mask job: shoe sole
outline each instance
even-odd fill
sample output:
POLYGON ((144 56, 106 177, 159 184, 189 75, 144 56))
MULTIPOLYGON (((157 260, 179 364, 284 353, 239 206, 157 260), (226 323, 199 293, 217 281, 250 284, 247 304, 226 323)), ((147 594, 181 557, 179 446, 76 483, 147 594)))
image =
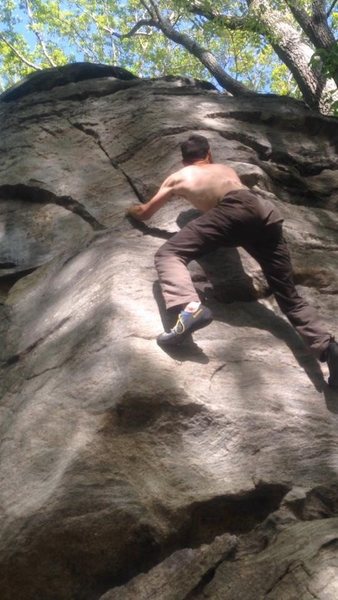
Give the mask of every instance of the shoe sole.
POLYGON ((181 344, 187 337, 196 331, 205 327, 209 325, 213 321, 213 317, 201 322, 194 324, 181 334, 175 337, 171 338, 167 340, 157 340, 158 345, 163 346, 177 346, 181 344))

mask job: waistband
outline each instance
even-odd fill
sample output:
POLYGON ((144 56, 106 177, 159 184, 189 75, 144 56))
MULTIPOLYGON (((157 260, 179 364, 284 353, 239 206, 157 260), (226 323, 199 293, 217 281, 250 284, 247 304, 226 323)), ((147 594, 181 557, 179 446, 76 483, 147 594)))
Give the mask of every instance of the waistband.
POLYGON ((221 202, 229 197, 241 197, 244 195, 249 195, 254 197, 257 198, 257 195, 247 187, 242 187, 244 188, 235 188, 226 193, 220 200, 218 200, 217 204, 220 204, 221 202))

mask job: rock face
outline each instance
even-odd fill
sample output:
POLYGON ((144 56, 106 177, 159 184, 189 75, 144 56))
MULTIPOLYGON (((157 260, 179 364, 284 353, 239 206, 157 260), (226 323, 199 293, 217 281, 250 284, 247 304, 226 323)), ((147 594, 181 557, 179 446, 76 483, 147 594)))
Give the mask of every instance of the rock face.
POLYGON ((326 385, 327 368, 315 362, 269 295, 257 264, 241 250, 219 251, 190 266, 196 284, 216 319, 181 348, 166 354, 154 341, 166 322, 153 265, 153 255, 163 241, 193 216, 189 206, 177 198, 144 225, 133 224, 123 216, 127 205, 149 198, 167 174, 180 166, 179 143, 194 131, 209 137, 215 161, 225 161, 236 168, 245 183, 272 200, 283 214, 300 292, 317 308, 330 330, 337 335, 338 253, 338 121, 316 115, 299 102, 271 97, 231 98, 188 79, 141 80, 118 71, 106 73, 82 65, 65 67, 56 79, 40 74, 37 83, 0 98, 1 129, 0 146, 0 267, 1 389, 0 582, 2 600, 191 600, 273 600, 309 598, 336 600, 338 592, 338 395, 326 385))

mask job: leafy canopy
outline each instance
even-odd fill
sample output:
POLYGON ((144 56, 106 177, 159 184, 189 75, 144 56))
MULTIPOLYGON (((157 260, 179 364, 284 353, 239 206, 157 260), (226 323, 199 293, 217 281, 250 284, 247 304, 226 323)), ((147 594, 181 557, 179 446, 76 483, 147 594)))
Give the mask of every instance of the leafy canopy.
MULTIPOLYGON (((255 0, 230 0, 226 2, 202 0, 191 2, 183 0, 77 0, 19 0, 0 0, 0 88, 4 89, 34 70, 63 64, 77 60, 112 64, 123 66, 140 76, 183 75, 215 81, 198 58, 170 39, 166 38, 161 30, 150 23, 149 8, 156 11, 178 31, 184 33, 213 54, 219 66, 232 77, 254 91, 265 91, 300 96, 299 90, 289 69, 276 55, 273 48, 273 31, 268 32, 256 14, 248 18, 248 8, 255 0), (144 23, 135 29, 136 23, 144 23)), ((286 0, 270 0, 260 4, 261 17, 266 10, 279 11, 282 19, 300 31, 286 0)), ((332 76, 332 70, 337 69, 338 59, 336 54, 326 55, 323 51, 316 54, 317 59, 322 60, 327 74, 332 76)), ((327 11, 331 10, 330 25, 334 28, 338 21, 338 13, 332 7, 332 2, 326 2, 327 11)), ((313 2, 309 0, 297 0, 298 7, 311 14, 313 2)))

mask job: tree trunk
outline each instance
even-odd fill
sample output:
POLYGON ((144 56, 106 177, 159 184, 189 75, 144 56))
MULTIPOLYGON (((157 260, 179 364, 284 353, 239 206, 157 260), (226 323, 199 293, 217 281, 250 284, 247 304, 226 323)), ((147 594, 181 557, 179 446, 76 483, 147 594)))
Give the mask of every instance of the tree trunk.
POLYGON ((325 85, 325 79, 309 65, 309 63, 314 51, 310 46, 302 41, 302 34, 291 25, 281 19, 281 14, 270 9, 270 4, 265 0, 248 0, 249 9, 251 13, 265 28, 267 37, 276 53, 291 71, 296 81, 307 104, 313 108, 319 108, 321 104, 321 100, 325 85))

